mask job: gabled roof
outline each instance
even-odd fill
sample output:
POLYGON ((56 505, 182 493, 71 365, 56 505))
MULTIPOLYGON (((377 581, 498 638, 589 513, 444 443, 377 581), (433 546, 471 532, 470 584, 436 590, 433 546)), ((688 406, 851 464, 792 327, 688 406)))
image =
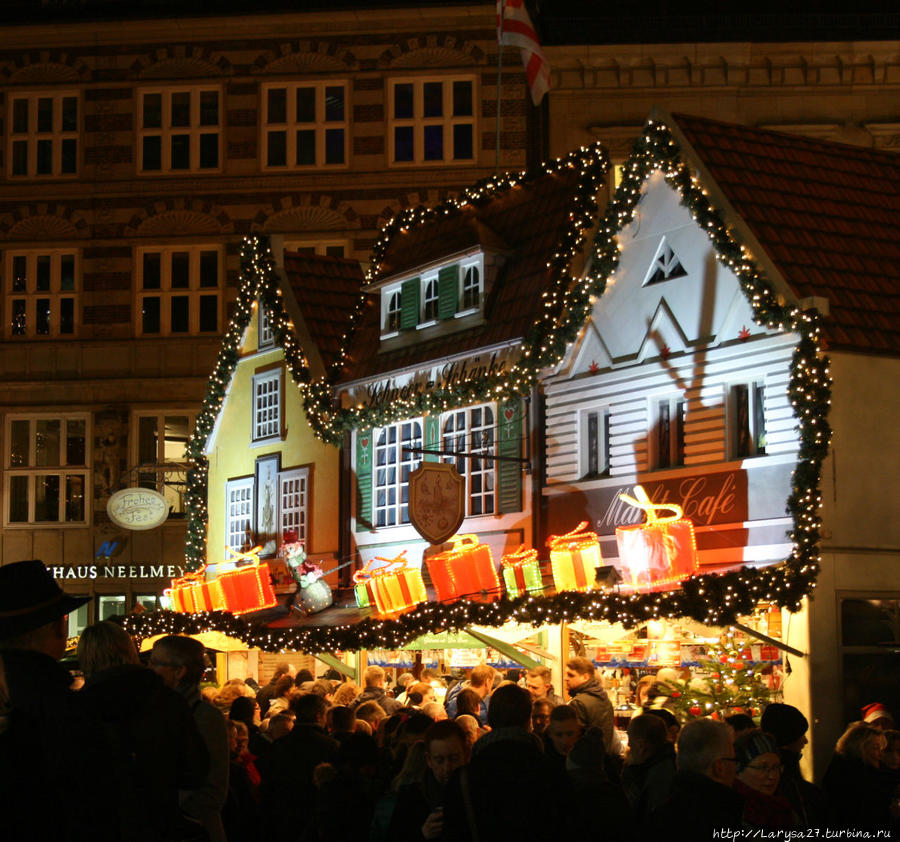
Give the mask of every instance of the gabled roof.
POLYGON ((545 312, 543 294, 557 287, 565 273, 556 257, 564 254, 568 266, 573 259, 572 245, 590 222, 584 211, 595 211, 593 200, 606 166, 605 154, 597 147, 582 150, 534 175, 490 179, 466 192, 463 196, 430 211, 420 207, 393 219, 382 249, 373 255, 374 282, 431 264, 475 246, 507 255, 485 300, 484 323, 471 329, 432 338, 422 337, 415 343, 374 353, 380 346, 381 311, 374 293, 361 314, 348 346, 348 358, 337 380, 351 381, 523 338, 545 312))
POLYGON ((806 138, 678 114, 668 123, 687 157, 697 164, 704 187, 718 189, 799 300, 819 296, 829 300, 830 314, 821 320, 822 329, 829 348, 892 354, 900 353, 900 154, 806 138), (704 170, 715 183, 711 185, 704 177, 704 170))
POLYGON ((359 262, 353 259, 286 252, 284 256, 284 270, 302 316, 304 325, 321 358, 326 370, 334 363, 340 350, 342 339, 347 330, 350 316, 358 302, 363 281, 363 275, 359 262))

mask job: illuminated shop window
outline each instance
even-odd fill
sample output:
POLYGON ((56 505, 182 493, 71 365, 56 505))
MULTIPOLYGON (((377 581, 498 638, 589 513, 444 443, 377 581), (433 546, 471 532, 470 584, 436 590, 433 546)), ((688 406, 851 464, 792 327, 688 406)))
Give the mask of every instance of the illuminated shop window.
POLYGON ((283 369, 279 366, 274 368, 255 374, 252 381, 252 438, 255 443, 281 438, 283 426, 283 386, 284 382, 283 369))
POLYGON ((226 481, 226 546, 239 549, 245 545, 248 541, 252 542, 253 521, 254 485, 253 476, 226 481))
POLYGON ((295 531, 298 540, 306 541, 308 533, 309 468, 304 468, 282 471, 279 475, 279 512, 278 517, 281 536, 288 531, 295 531))
POLYGON ((421 460, 421 454, 408 452, 406 448, 422 449, 422 420, 416 420, 397 423, 377 430, 375 437, 374 480, 375 526, 380 527, 401 525, 409 522, 408 509, 409 475, 418 465, 421 460))
POLYGON ((491 404, 453 411, 442 416, 442 450, 468 454, 468 456, 444 457, 444 461, 454 464, 466 483, 467 514, 474 516, 494 513, 496 509, 496 476, 495 461, 489 457, 495 453, 495 414, 491 404))

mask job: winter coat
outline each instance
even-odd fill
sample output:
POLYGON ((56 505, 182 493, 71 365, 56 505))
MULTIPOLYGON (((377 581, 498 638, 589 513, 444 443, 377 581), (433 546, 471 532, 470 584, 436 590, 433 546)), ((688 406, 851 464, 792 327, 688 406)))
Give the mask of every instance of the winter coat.
POLYGON ((855 758, 835 753, 830 762, 823 779, 823 786, 830 810, 829 827, 871 829, 891 827, 891 819, 889 811, 892 794, 888 779, 877 768, 868 766, 855 758))
POLYGON ((652 757, 641 764, 626 764, 622 772, 622 784, 636 819, 640 823, 656 808, 668 798, 671 786, 677 772, 674 746, 668 742, 652 757))
MULTIPOLYGON (((455 719, 457 715, 457 698, 460 692, 464 689, 471 689, 470 685, 468 681, 460 681, 449 689, 445 697, 444 706, 449 719, 455 719)), ((478 717, 480 725, 484 728, 488 723, 489 695, 481 699, 478 717)))
POLYGON ((778 752, 783 768, 776 794, 786 798, 798 820, 800 828, 820 828, 828 825, 828 807, 824 794, 821 789, 803 778, 799 765, 802 754, 781 747, 778 752))
POLYGON ((6 649, 0 652, 0 659, 9 699, 0 719, 0 836, 10 840, 65 840, 71 842, 105 842, 121 838, 116 818, 110 807, 110 795, 116 792, 114 770, 108 760, 110 751, 102 728, 88 716, 81 697, 70 689, 72 678, 68 671, 49 655, 29 650, 6 649))
POLYGON ((386 838, 395 842, 423 842, 424 838, 421 829, 429 815, 439 807, 444 806, 446 787, 437 781, 430 769, 426 769, 422 781, 409 784, 402 787, 398 791, 389 829, 386 838))
POLYGON ((743 817, 745 826, 770 830, 797 828, 797 819, 787 799, 776 794, 768 795, 745 785, 740 780, 736 780, 733 787, 744 799, 745 803, 743 817))
POLYGON ((713 838, 713 830, 741 829, 743 821, 744 800, 738 792, 704 775, 686 770, 679 770, 673 780, 669 797, 657 808, 650 813, 639 836, 648 839, 665 839, 674 842, 696 842, 713 838))
POLYGON ((93 674, 80 693, 90 716, 102 725, 111 749, 111 760, 117 782, 119 819, 123 837, 131 841, 176 839, 181 816, 177 790, 197 788, 203 781, 209 766, 208 752, 185 700, 175 691, 167 687, 155 672, 139 665, 121 665, 93 674))
POLYGON ((363 703, 370 701, 375 701, 382 707, 389 716, 401 708, 401 704, 387 693, 383 687, 374 687, 370 686, 365 688, 355 700, 352 705, 354 709, 358 709, 363 703))
POLYGON ((575 710, 585 731, 590 727, 599 727, 603 732, 606 751, 610 753, 616 753, 616 745, 614 741, 614 714, 612 705, 607 694, 599 680, 595 678, 591 678, 585 683, 570 692, 572 697, 569 703, 575 710))

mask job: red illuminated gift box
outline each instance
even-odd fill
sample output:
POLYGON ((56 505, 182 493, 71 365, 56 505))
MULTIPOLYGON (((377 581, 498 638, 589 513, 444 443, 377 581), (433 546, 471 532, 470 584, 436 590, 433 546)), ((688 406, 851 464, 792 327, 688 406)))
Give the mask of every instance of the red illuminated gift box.
POLYGON ((550 552, 550 558, 555 587, 557 591, 574 591, 585 592, 596 587, 596 570, 602 564, 600 549, 599 538, 595 532, 584 531, 588 522, 582 522, 572 531, 560 536, 550 536, 547 542, 550 552))
POLYGON ((617 546, 626 584, 638 589, 656 587, 681 581, 695 573, 699 567, 693 524, 689 519, 683 518, 683 510, 676 504, 665 503, 655 504, 650 501, 642 486, 635 486, 635 498, 623 493, 619 495, 622 500, 645 511, 647 520, 644 524, 616 527, 617 546), (661 509, 672 511, 672 515, 661 517, 656 512, 661 509))
POLYGON ((410 610, 427 599, 425 587, 420 568, 409 565, 405 557, 405 550, 393 559, 377 557, 369 561, 366 567, 354 574, 358 604, 362 607, 359 590, 363 586, 369 599, 374 599, 377 612, 384 615, 396 615, 410 610), (385 562, 383 567, 373 568, 374 562, 385 562))
POLYGON ((248 563, 218 575, 210 584, 213 603, 218 607, 237 615, 277 606, 277 599, 272 586, 268 563, 260 562, 258 554, 262 547, 256 547, 246 552, 241 552, 228 548, 234 562, 244 560, 248 563))
POLYGON ((500 598, 501 590, 498 574, 488 545, 480 543, 475 534, 456 535, 451 538, 452 548, 436 554, 425 560, 439 602, 452 602, 462 597, 473 601, 490 602, 500 598))

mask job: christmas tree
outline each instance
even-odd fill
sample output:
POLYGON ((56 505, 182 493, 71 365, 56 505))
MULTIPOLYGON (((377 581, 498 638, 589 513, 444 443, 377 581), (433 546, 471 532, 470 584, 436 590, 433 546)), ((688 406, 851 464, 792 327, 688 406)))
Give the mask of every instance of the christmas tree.
POLYGON ((709 647, 707 659, 701 660, 697 674, 689 681, 661 681, 660 690, 671 699, 666 704, 682 721, 703 716, 721 719, 736 713, 758 716, 760 712, 772 699, 772 693, 763 674, 766 664, 751 663, 750 648, 734 640, 734 630, 730 629, 720 639, 718 643, 709 647))

